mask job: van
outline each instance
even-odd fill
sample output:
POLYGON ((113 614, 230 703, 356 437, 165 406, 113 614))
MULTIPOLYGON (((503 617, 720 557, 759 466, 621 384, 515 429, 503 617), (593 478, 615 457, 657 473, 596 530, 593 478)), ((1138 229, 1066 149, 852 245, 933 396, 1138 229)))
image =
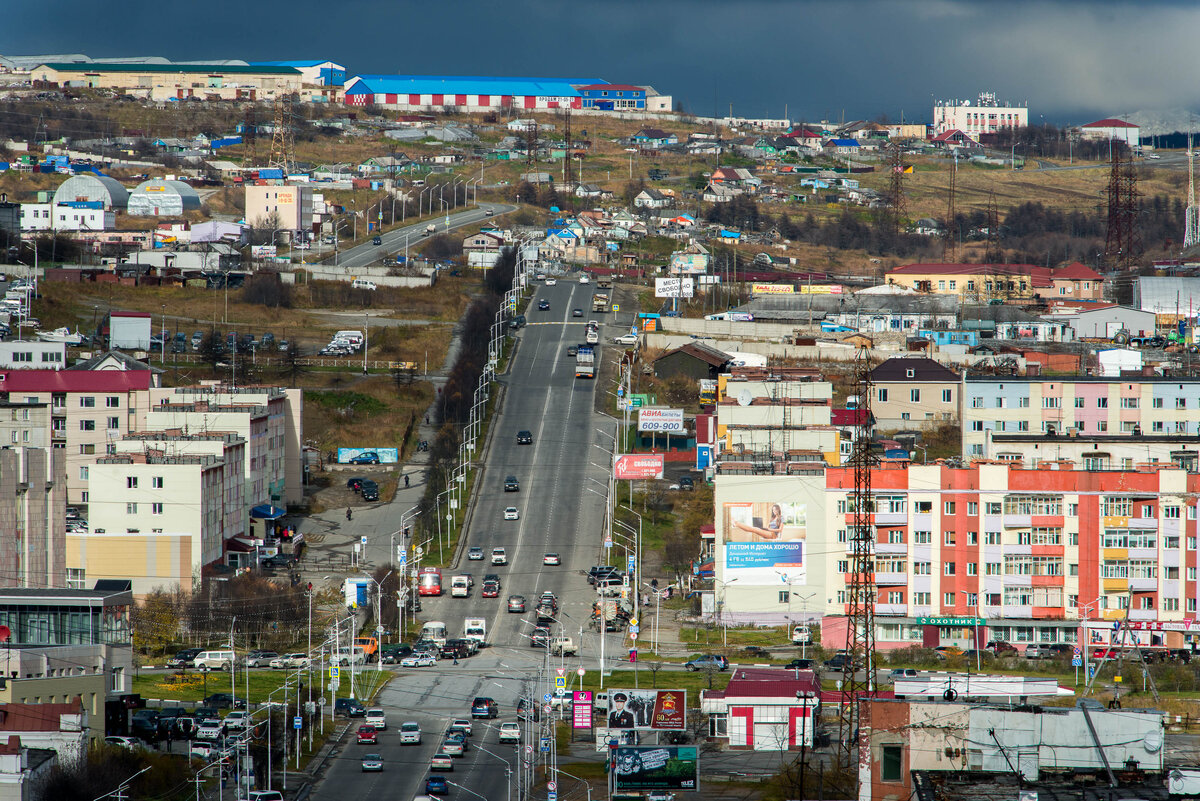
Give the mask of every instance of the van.
POLYGON ((336 649, 331 658, 331 663, 335 665, 344 666, 348 666, 352 664, 358 665, 362 665, 366 663, 367 657, 365 649, 359 646, 347 647, 349 646, 343 646, 336 649))
POLYGON ((236 660, 236 656, 233 650, 216 650, 212 651, 204 651, 197 655, 193 662, 195 668, 201 670, 229 670, 236 660))
POLYGON ((363 332, 359 330, 340 330, 333 335, 332 340, 343 340, 357 345, 361 345, 365 338, 363 332))
POLYGON ((469 597, 470 593, 470 579, 464 575, 461 575, 452 577, 451 588, 451 597, 469 597))
POLYGON ((357 278, 352 281, 351 287, 354 289, 358 289, 374 291, 377 289, 376 283, 366 279, 357 278))
POLYGON ((440 647, 444 645, 447 639, 447 628, 445 622, 435 621, 430 621, 421 628, 420 639, 427 639, 432 641, 440 647))

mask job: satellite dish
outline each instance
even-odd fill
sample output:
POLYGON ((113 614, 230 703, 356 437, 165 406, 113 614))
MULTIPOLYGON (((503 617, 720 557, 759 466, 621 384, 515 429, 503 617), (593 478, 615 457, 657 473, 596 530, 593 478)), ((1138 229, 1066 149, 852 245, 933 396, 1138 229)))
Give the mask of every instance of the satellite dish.
POLYGON ((0 642, 8 642, 11 636, 11 630, 6 626, 0 625, 0 642))
POLYGON ((751 405, 753 398, 749 389, 744 388, 738 393, 737 400, 738 404, 743 407, 751 405))

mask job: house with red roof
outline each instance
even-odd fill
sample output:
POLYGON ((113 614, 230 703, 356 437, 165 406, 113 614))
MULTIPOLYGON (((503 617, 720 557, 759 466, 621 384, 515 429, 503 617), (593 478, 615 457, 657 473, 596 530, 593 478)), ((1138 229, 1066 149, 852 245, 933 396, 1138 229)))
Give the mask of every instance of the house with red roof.
POLYGON ((1106 118, 1079 126, 1080 134, 1084 139, 1099 140, 1116 140, 1124 142, 1131 148, 1137 148, 1140 142, 1140 126, 1115 118, 1106 118))
POLYGON ((60 763, 68 765, 75 764, 85 755, 89 730, 89 719, 81 698, 77 696, 68 701, 53 703, 0 703, 0 742, 10 741, 18 737, 22 746, 50 749, 58 753, 60 763))
POLYGON ((710 735, 714 738, 727 740, 729 749, 765 751, 789 751, 813 746, 813 731, 819 715, 821 682, 814 670, 747 667, 735 669, 725 691, 702 690, 700 700, 701 712, 710 716, 710 735))
POLYGON ((960 130, 956 129, 950 129, 934 137, 930 142, 936 147, 950 150, 961 149, 976 149, 980 148, 979 142, 960 130))
POLYGON ((1103 300, 1103 276, 1080 262, 1057 268, 1026 264, 953 264, 931 263, 902 265, 886 273, 887 283, 909 288, 924 293, 958 295, 966 302, 986 302, 994 299, 1015 300, 1066 298, 1077 300, 1103 300))

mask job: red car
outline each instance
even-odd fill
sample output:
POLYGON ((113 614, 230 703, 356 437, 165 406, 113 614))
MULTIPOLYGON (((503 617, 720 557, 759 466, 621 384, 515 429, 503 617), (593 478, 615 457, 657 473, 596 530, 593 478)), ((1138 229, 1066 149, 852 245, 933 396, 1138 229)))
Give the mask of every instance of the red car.
POLYGON ((481 594, 483 598, 494 598, 498 597, 500 589, 499 585, 493 582, 485 582, 482 587, 481 594))
POLYGON ((365 724, 360 726, 357 732, 357 742, 360 744, 377 744, 377 733, 376 728, 372 725, 365 724))

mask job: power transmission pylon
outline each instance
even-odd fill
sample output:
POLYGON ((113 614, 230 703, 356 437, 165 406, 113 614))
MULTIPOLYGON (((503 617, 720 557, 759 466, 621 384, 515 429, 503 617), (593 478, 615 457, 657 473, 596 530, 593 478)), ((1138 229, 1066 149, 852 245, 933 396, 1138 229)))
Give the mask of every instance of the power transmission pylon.
POLYGON ((536 158, 538 146, 538 125, 535 118, 531 118, 529 124, 526 128, 526 140, 527 162, 530 172, 533 172, 536 166, 536 158))
POLYGON ((861 719, 860 701, 874 694, 875 634, 874 612, 877 592, 874 575, 874 504, 871 488, 871 472, 874 460, 870 447, 871 389, 869 349, 864 346, 859 349, 856 359, 856 390, 859 400, 859 416, 855 429, 855 440, 851 460, 854 470, 854 486, 849 530, 852 551, 848 597, 846 646, 846 660, 843 666, 842 691, 839 725, 839 745, 843 765, 848 768, 858 763, 858 737, 861 719))
POLYGON ((1140 233, 1138 224, 1139 198, 1136 174, 1132 159, 1132 151, 1126 147, 1119 147, 1113 142, 1110 175, 1107 192, 1108 215, 1105 252, 1106 262, 1110 268, 1125 272, 1134 268, 1140 255, 1140 233))
POLYGON ((1185 232, 1183 242, 1184 249, 1188 249, 1200 243, 1200 207, 1197 208, 1194 184, 1194 152, 1192 146, 1192 136, 1189 131, 1187 152, 1189 178, 1188 203, 1185 212, 1185 232))
POLYGON ((257 162, 257 128, 255 112, 253 104, 247 106, 244 116, 242 129, 243 151, 243 167, 254 167, 257 162))
POLYGON ((270 155, 268 161, 268 167, 284 169, 285 176, 292 171, 295 165, 294 148, 294 138, 292 134, 293 115, 291 105, 292 97, 282 93, 276 96, 274 106, 274 117, 270 155))
POLYGON ((955 231, 956 227, 956 197, 957 153, 955 153, 948 189, 946 230, 944 233, 942 263, 952 263, 956 257, 955 231))
POLYGON ((994 190, 989 195, 987 211, 987 246, 983 262, 990 264, 1002 263, 1004 258, 1000 245, 998 212, 994 190))
POLYGON ((564 125, 565 129, 564 168, 564 191, 569 193, 571 206, 574 207, 574 203, 575 193, 573 185, 574 176, 573 172, 572 153, 571 110, 568 106, 565 111, 564 125))
POLYGON ((903 218, 906 212, 906 207, 903 178, 905 168, 902 160, 903 150, 899 142, 890 144, 889 151, 889 186, 887 200, 889 217, 888 221, 890 230, 894 233, 898 232, 903 218))

